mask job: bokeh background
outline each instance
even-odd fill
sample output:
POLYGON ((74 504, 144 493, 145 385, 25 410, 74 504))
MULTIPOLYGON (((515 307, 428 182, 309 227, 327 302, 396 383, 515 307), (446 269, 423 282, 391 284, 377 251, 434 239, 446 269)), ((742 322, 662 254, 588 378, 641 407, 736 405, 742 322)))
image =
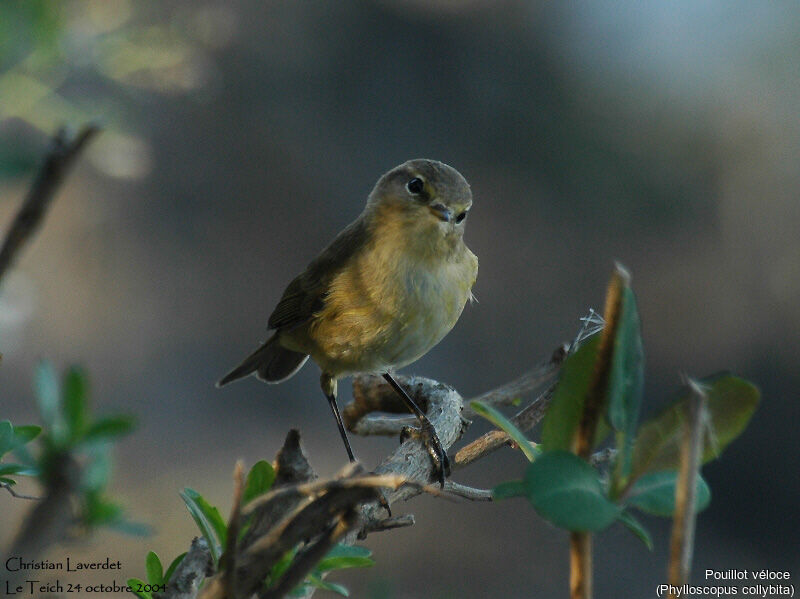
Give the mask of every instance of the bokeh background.
MULTIPOLYGON (((425 0, 336 2, 67 0, 0 3, 0 226, 7 227, 57 126, 99 120, 105 127, 62 189, 43 228, 0 289, 1 416, 19 424, 36 422, 30 383, 38 358, 87 367, 97 411, 134 413, 140 427, 116 449, 113 491, 134 519, 153 524, 155 535, 141 540, 103 531, 90 540, 53 550, 52 555, 120 559, 124 576, 144 576, 144 554, 153 548, 167 561, 185 549, 195 529, 177 493, 186 485, 199 490, 228 513, 233 462, 273 457, 289 427, 299 427, 311 462, 321 474, 332 474, 346 459, 312 364, 278 388, 250 380, 219 391, 212 383, 264 338, 266 320, 285 285, 359 211, 378 175, 409 157, 431 157, 453 164, 471 181, 475 199, 466 237, 481 264, 473 303, 444 342, 407 370, 451 383, 468 398, 516 377, 570 337, 589 307, 599 308, 614 259, 631 269, 643 320, 647 359, 646 414, 668 401, 684 372, 697 377, 726 368, 759 384, 764 400, 745 435, 704 471, 715 499, 698 521, 694 582, 702 582, 705 568, 788 570, 800 576, 798 449, 800 321, 800 7, 794 3, 715 1, 558 3, 425 0)), ((417 526, 368 538, 377 566, 338 576, 357 597, 565 597, 568 573, 566 535, 544 524, 525 503, 459 504, 421 497, 401 508, 417 514, 417 526)), ((596 596, 651 597, 665 577, 668 525, 647 519, 657 543, 651 554, 619 526, 599 535, 596 547, 596 596)), ((456 474, 459 481, 486 487, 520 474, 525 459, 508 448, 456 474)), ((6 546, 29 504, 0 496, 0 547, 6 546)), ((354 451, 372 468, 396 441, 354 438, 354 451)), ((467 441, 487 428, 476 422, 467 441)))

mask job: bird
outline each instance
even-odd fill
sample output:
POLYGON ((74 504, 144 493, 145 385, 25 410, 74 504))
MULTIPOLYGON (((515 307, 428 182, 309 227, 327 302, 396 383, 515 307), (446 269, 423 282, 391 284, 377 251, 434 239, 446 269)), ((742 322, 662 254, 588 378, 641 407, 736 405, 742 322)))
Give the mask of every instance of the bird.
POLYGON ((473 197, 469 183, 455 168, 431 159, 413 159, 387 171, 375 184, 360 215, 340 232, 326 248, 287 286, 267 322, 272 335, 216 384, 220 387, 252 374, 266 383, 279 383, 291 378, 311 358, 321 369, 320 384, 334 416, 350 462, 356 461, 337 405, 337 381, 343 377, 365 373, 380 373, 420 422, 419 432, 433 461, 433 471, 442 487, 449 472, 449 461, 431 422, 391 373, 417 360, 435 346, 455 325, 472 293, 478 270, 478 258, 466 247, 463 236, 473 197))

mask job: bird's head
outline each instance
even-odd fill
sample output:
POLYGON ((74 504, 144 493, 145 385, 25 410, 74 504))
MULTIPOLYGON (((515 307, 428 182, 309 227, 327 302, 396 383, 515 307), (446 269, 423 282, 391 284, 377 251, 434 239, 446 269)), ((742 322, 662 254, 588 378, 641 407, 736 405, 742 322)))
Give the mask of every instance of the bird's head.
POLYGON ((368 199, 367 209, 385 220, 391 219, 395 225, 426 237, 439 235, 450 238, 460 238, 463 234, 467 216, 472 204, 472 195, 469 184, 457 170, 438 161, 425 159, 415 159, 404 163, 390 170, 380 178, 368 199))

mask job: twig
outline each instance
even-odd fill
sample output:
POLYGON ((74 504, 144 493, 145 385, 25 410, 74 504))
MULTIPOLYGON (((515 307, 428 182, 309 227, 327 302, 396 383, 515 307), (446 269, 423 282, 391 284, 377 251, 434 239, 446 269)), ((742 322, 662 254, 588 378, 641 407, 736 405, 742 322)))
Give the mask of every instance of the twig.
POLYGON ((0 250, 0 280, 2 278, 18 253, 25 243, 36 231, 40 225, 55 194, 76 158, 95 134, 100 130, 96 123, 84 126, 76 135, 70 135, 64 127, 55 136, 43 163, 20 209, 14 218, 0 250))
POLYGON ((491 490, 481 489, 471 487, 448 480, 445 483, 444 491, 463 498, 475 501, 492 501, 492 494, 491 490))
POLYGON ((482 394, 467 401, 462 416, 469 418, 477 414, 468 406, 472 401, 477 400, 485 404, 496 406, 506 406, 513 405, 515 400, 539 387, 553 377, 559 370, 567 354, 568 346, 564 344, 556 349, 548 360, 543 362, 514 380, 482 394))
POLYGON ((364 526, 362 531, 365 537, 367 533, 380 532, 397 528, 408 527, 415 524, 415 518, 413 514, 405 514, 400 516, 389 517, 381 520, 372 521, 364 526))
MULTIPOLYGON (((79 486, 80 474, 80 466, 69 453, 58 453, 54 457, 49 469, 49 476, 45 479, 46 495, 31 511, 27 516, 6 555, 22 555, 29 559, 34 559, 42 554, 47 547, 64 539, 74 521, 72 498, 79 486)), ((9 585, 13 586, 18 579, 25 575, 25 570, 9 573, 9 585)))
MULTIPOLYGON (((452 460, 452 469, 455 470, 466 466, 511 442, 509 435, 503 431, 494 430, 485 434, 459 450, 452 460)), ((526 432, 535 426, 543 417, 552 397, 554 386, 552 386, 509 420, 522 432, 526 432)))
POLYGON ((357 511, 351 510, 340 516, 334 524, 317 541, 306 548, 296 556, 288 570, 284 574, 279 583, 273 588, 265 590, 258 594, 259 599, 280 599, 303 581, 306 575, 350 529, 357 525, 359 517, 357 511))
POLYGON ((227 591, 229 597, 233 598, 237 597, 236 578, 234 575, 237 565, 237 544, 241 522, 240 518, 242 497, 244 490, 244 483, 243 464, 240 459, 236 464, 234 471, 234 492, 233 503, 229 520, 224 558, 223 583, 227 591))
MULTIPOLYGON (((697 383, 687 379, 687 386, 691 394, 687 406, 688 411, 680 453, 680 465, 675 494, 675 510, 670 547, 670 560, 668 574, 670 588, 677 588, 687 583, 690 570, 696 518, 695 513, 697 480, 701 456, 705 414, 707 395, 697 383)), ((677 596, 670 592, 669 597, 673 598, 677 596)))
POLYGON ((41 500, 45 497, 38 496, 34 496, 18 493, 14 490, 11 484, 4 482, 0 482, 0 487, 5 488, 13 497, 21 499, 32 500, 41 500))
MULTIPOLYGON (((597 424, 604 407, 614 343, 620 319, 623 291, 630 283, 630 275, 617 263, 606 293, 603 319, 605 324, 598 346, 593 375, 582 406, 580 420, 572 444, 573 452, 582 459, 590 461, 597 424)), ((592 599, 592 538, 589 532, 570 532, 570 599, 592 599)), ((585 324, 592 321, 586 319, 585 324)))

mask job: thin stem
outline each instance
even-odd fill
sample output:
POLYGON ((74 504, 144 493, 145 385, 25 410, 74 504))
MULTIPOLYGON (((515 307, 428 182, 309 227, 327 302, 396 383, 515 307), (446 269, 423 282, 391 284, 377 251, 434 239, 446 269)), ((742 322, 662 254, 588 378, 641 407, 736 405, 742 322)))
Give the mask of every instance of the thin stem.
MULTIPOLYGON (((676 503, 670 547, 670 558, 668 577, 670 587, 678 588, 688 582, 694 541, 695 519, 696 489, 701 455, 704 418, 707 396, 700 386, 690 379, 686 384, 691 392, 687 407, 688 413, 684 429, 679 472, 675 494, 676 503)), ((678 597, 671 592, 669 597, 678 597)))

